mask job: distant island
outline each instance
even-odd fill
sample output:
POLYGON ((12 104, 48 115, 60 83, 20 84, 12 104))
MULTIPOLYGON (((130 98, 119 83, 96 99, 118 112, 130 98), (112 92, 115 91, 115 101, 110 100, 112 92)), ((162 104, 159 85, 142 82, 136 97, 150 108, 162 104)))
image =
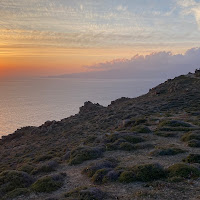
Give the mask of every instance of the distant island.
POLYGON ((200 87, 200 70, 197 68, 196 72, 170 79, 154 88, 150 89, 147 94, 134 98, 127 98, 123 97, 112 102, 106 107, 90 102, 85 102, 78 114, 58 121, 48 121, 38 127, 24 127, 7 136, 3 136, 0 142, 0 199, 4 200, 8 199, 25 200, 23 199, 38 200, 104 200, 161 199, 165 200, 180 199, 200 199, 200 193, 200 87))

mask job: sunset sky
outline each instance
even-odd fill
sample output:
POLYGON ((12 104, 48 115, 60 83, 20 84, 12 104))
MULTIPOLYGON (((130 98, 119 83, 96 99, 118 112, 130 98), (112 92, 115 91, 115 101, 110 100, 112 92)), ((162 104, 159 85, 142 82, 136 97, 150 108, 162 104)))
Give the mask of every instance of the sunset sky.
POLYGON ((200 47, 200 0, 0 0, 0 76, 13 75, 53 75, 80 72, 91 70, 90 66, 96 65, 118 59, 129 59, 138 54, 143 55, 152 54, 153 52, 170 51, 174 54, 183 54, 189 49, 195 47, 200 47))

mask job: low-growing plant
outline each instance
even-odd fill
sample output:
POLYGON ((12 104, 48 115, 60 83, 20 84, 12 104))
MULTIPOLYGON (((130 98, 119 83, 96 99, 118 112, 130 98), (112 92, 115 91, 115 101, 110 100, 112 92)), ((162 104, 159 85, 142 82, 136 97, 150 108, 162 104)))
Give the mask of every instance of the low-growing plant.
POLYGON ((146 126, 141 125, 137 126, 133 127, 132 126, 131 131, 141 133, 151 133, 151 130, 146 126))
POLYGON ((75 165, 80 164, 87 160, 90 160, 98 158, 102 156, 104 150, 101 148, 95 147, 91 148, 93 147, 79 147, 71 151, 70 155, 69 164, 71 165, 75 165))
POLYGON ((55 178, 51 176, 46 176, 44 177, 43 177, 36 181, 31 187, 31 188, 34 192, 38 192, 40 193, 44 192, 45 193, 50 193, 59 189, 62 187, 64 182, 63 183, 63 179, 62 177, 58 179, 59 178, 55 178))
POLYGON ((200 176, 200 170, 198 168, 191 166, 187 164, 179 163, 173 165, 168 168, 168 172, 170 177, 174 177, 191 178, 196 178, 200 176))
POLYGON ((64 197, 67 198, 79 200, 101 200, 105 199, 106 194, 99 189, 94 187, 89 187, 91 188, 85 187, 79 187, 81 188, 77 188, 65 194, 64 197))
POLYGON ((200 163, 200 154, 190 154, 184 159, 183 160, 184 162, 191 163, 200 163))
POLYGON ((97 170, 93 176, 92 177, 92 182, 96 184, 101 184, 103 181, 104 176, 108 174, 107 173, 111 170, 108 168, 105 168, 97 170))
POLYGON ((120 144, 120 150, 128 151, 132 151, 136 149, 134 145, 128 142, 124 142, 120 144))
POLYGON ((171 156, 183 153, 187 152, 186 151, 182 149, 176 148, 159 148, 155 150, 151 152, 150 151, 150 155, 159 156, 171 156))
POLYGON ((191 124, 181 121, 173 120, 164 120, 166 121, 162 121, 159 125, 161 127, 165 126, 174 127, 191 127, 191 124))
POLYGON ((5 194, 16 189, 21 188, 26 188, 30 186, 33 182, 34 180, 28 173, 19 171, 11 170, 7 171, 5 171, 0 174, 0 193, 1 193, 5 194))
POLYGON ((128 183, 136 181, 136 176, 134 172, 130 170, 129 171, 127 170, 128 171, 124 171, 120 174, 119 179, 119 181, 123 183, 128 183))
POLYGON ((24 197, 29 195, 31 191, 29 190, 31 189, 23 188, 18 188, 8 193, 4 196, 2 200, 13 199, 20 196, 24 196, 24 197))
POLYGON ((200 140, 193 139, 189 141, 188 142, 188 146, 190 147, 194 147, 199 148, 200 146, 200 140))
POLYGON ((196 132, 192 133, 194 132, 187 132, 189 133, 185 133, 181 138, 182 141, 187 142, 195 139, 196 140, 200 140, 200 134, 196 132))
POLYGON ((143 165, 137 165, 133 167, 133 170, 136 176, 137 180, 145 182, 147 181, 151 181, 164 178, 166 177, 166 172, 163 168, 163 167, 158 164, 145 164, 143 165))

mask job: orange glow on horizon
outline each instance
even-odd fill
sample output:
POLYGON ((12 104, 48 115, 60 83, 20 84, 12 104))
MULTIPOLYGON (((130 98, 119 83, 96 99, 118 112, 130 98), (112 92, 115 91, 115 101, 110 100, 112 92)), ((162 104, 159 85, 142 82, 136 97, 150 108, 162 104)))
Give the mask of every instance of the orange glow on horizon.
MULTIPOLYGON (((77 73, 87 71, 89 70, 83 66, 90 66, 99 63, 110 61, 116 59, 129 59, 137 54, 146 55, 154 52, 156 48, 152 49, 147 49, 137 48, 137 50, 133 50, 132 48, 117 48, 115 49, 111 48, 103 49, 93 49, 91 48, 87 49, 85 48, 81 49, 79 48, 75 49, 57 48, 50 47, 52 48, 7 48, 4 46, 0 51, 0 77, 11 76, 40 76, 57 75, 64 74, 77 73)), ((176 49, 176 53, 182 53, 185 49, 176 49)), ((160 51, 159 47, 157 51, 160 51)))

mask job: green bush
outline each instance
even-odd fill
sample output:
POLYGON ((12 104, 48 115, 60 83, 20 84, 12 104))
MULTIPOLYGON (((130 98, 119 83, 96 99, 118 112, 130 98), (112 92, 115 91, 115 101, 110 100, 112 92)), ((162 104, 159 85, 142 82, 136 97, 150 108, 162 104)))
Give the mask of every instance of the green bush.
POLYGON ((131 131, 141 133, 151 133, 151 131, 147 126, 139 125, 140 126, 133 127, 132 126, 131 131))
POLYGON ((197 140, 193 139, 189 141, 188 142, 188 146, 191 147, 196 147, 196 148, 200 147, 200 140, 197 140))
POLYGON ((0 193, 2 193, 4 194, 19 188, 26 188, 30 186, 33 182, 33 178, 28 174, 26 172, 22 172, 13 170, 8 170, 10 171, 5 171, 0 174, 0 193))
POLYGON ((97 171, 101 169, 111 169, 115 168, 118 164, 118 160, 115 159, 111 157, 109 158, 108 158, 95 162, 91 164, 87 167, 83 169, 82 173, 87 175, 88 177, 92 177, 96 172, 97 171))
POLYGON ((150 154, 156 156, 171 156, 183 153, 187 152, 186 151, 178 148, 159 148, 161 149, 157 149, 151 152, 150 154))
POLYGON ((174 127, 191 127, 191 124, 181 121, 173 120, 169 120, 171 121, 165 120, 167 121, 163 121, 158 125, 161 127, 165 126, 174 127))
POLYGON ((26 188, 18 188, 10 192, 3 197, 3 200, 12 199, 13 199, 20 196, 28 196, 30 194, 30 190, 26 188))
POLYGON ((110 171, 110 169, 105 168, 97 170, 93 176, 92 177, 92 182, 96 184, 101 184, 105 175, 110 171))
POLYGON ((87 160, 90 160, 95 159, 101 157, 103 153, 103 149, 101 148, 93 147, 95 148, 89 147, 79 147, 75 149, 70 153, 70 155, 69 164, 71 165, 75 165, 80 164, 87 160))
POLYGON ((186 164, 180 163, 172 165, 168 169, 169 175, 170 177, 174 177, 191 178, 196 178, 200 176, 200 170, 197 168, 186 164))
POLYGON ((119 181, 123 183, 128 183, 136 181, 136 177, 133 171, 123 171, 120 175, 119 177, 119 181))
POLYGON ((184 159, 183 160, 184 162, 191 163, 200 163, 200 154, 189 154, 189 156, 188 156, 184 159))
POLYGON ((79 187, 81 188, 77 188, 69 192, 64 195, 65 198, 80 200, 104 200, 106 195, 106 194, 99 189, 94 187, 89 187, 91 188, 85 187, 79 187))
POLYGON ((135 144, 146 141, 143 139, 143 138, 131 135, 127 135, 129 134, 122 136, 122 138, 126 140, 128 142, 133 143, 131 144, 135 144))
POLYGON ((46 176, 44 177, 43 177, 36 181, 31 187, 31 189, 35 192, 37 192, 42 193, 42 192, 46 193, 50 193, 59 189, 63 186, 63 181, 62 179, 58 179, 51 176, 46 176))
POLYGON ((134 124, 134 126, 136 126, 142 124, 147 123, 147 119, 143 118, 140 118, 136 120, 134 124))
POLYGON ((124 142, 120 144, 120 150, 129 151, 135 150, 136 149, 134 145, 128 142, 124 142))
POLYGON ((166 171, 158 164, 146 164, 142 165, 138 165, 133 167, 133 170, 135 174, 138 181, 143 181, 143 182, 156 180, 158 179, 165 178, 166 176, 166 171))
POLYGON ((25 172, 29 174, 31 174, 32 170, 33 172, 34 166, 30 164, 25 164, 23 165, 17 170, 25 172))
POLYGON ((200 140, 200 134, 195 132, 196 133, 189 132, 187 133, 185 133, 181 138, 182 141, 187 142, 195 139, 196 140, 200 140))
POLYGON ((178 131, 183 132, 187 132, 192 130, 192 128, 186 127, 161 127, 157 130, 162 131, 164 131, 169 132, 167 131, 171 132, 169 131, 180 132, 178 131))
POLYGON ((165 137, 174 137, 177 135, 175 133, 171 132, 165 132, 159 131, 155 131, 154 134, 158 136, 165 137))

